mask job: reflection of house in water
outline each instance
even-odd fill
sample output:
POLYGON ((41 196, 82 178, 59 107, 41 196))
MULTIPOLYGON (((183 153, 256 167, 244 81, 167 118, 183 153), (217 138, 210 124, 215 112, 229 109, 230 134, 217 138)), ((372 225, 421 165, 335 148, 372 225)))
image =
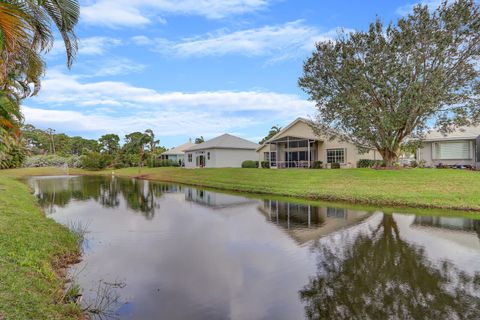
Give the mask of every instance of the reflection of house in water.
POLYGON ((194 188, 184 187, 185 200, 193 202, 210 207, 214 209, 220 209, 235 206, 239 206, 243 205, 257 202, 257 200, 247 198, 239 196, 232 195, 214 192, 194 188))
POLYGON ((476 220, 457 217, 447 217, 425 216, 416 216, 412 226, 417 229, 424 229, 429 233, 436 234, 443 238, 447 238, 452 241, 471 247, 473 246, 478 249, 480 249, 480 220, 476 220), (447 230, 452 232, 444 232, 447 230))
POLYGON ((284 230, 296 241, 301 244, 311 240, 316 239, 329 234, 340 229, 353 225, 363 220, 369 215, 367 212, 350 210, 350 209, 331 207, 321 207, 309 205, 284 202, 280 202, 275 200, 264 200, 259 209, 266 217, 269 221, 279 226, 284 230))

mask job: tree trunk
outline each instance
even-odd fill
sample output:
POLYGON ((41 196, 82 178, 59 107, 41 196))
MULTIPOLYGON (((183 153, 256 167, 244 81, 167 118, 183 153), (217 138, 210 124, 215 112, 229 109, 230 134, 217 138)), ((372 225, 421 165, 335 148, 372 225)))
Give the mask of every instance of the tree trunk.
POLYGON ((398 152, 396 151, 385 149, 381 149, 383 150, 378 150, 379 152, 382 156, 386 166, 391 168, 398 159, 398 152))

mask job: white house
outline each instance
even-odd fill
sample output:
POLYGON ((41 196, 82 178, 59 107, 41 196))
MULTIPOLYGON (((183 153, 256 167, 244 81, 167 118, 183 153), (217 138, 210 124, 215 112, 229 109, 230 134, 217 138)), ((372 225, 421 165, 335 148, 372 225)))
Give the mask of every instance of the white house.
POLYGON ((259 161, 270 161, 270 168, 295 168, 302 167, 307 168, 312 166, 315 161, 322 161, 324 165, 328 166, 334 163, 338 163, 343 168, 353 168, 357 166, 357 161, 361 159, 382 160, 381 155, 373 149, 367 149, 367 152, 358 149, 353 143, 337 140, 331 140, 327 137, 322 137, 317 135, 312 128, 309 121, 303 118, 297 118, 257 149, 259 161))
POLYGON ((258 157, 256 151, 259 145, 245 139, 228 134, 224 134, 203 143, 192 146, 185 150, 185 168, 199 168, 203 167, 210 168, 235 167, 241 167, 242 161, 249 160, 257 161, 258 157))
POLYGON ((451 133, 445 135, 437 131, 432 131, 427 134, 424 140, 422 147, 417 150, 417 161, 425 161, 425 166, 436 166, 440 164, 448 166, 468 166, 480 168, 480 127, 462 127, 451 133))
POLYGON ((182 165, 184 164, 185 150, 195 145, 190 139, 189 141, 181 145, 171 149, 164 152, 160 155, 160 158, 166 160, 171 160, 176 162, 182 165))

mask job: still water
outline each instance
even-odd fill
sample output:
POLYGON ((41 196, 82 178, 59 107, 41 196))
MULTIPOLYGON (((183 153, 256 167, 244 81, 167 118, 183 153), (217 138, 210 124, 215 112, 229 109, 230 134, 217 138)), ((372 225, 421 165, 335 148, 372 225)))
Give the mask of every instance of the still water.
POLYGON ((220 193, 184 186, 110 177, 35 177, 28 180, 48 216, 63 224, 87 230, 83 244, 84 254, 82 262, 72 267, 70 272, 83 289, 83 305, 103 310, 97 318, 140 319, 443 319, 480 319, 480 221, 463 218, 422 216, 405 213, 384 214, 380 211, 354 210, 335 206, 318 206, 220 193))

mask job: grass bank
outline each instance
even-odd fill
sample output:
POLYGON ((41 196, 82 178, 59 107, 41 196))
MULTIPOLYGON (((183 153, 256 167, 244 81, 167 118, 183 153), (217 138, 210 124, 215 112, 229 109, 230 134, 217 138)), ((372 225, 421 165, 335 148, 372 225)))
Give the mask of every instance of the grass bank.
POLYGON ((0 171, 0 319, 78 319, 82 317, 79 307, 72 303, 65 303, 63 298, 64 276, 64 269, 69 263, 78 259, 79 251, 76 237, 70 231, 46 217, 42 211, 37 205, 36 200, 25 184, 6 177, 0 171))
MULTIPOLYGON (((186 184, 226 190, 263 194, 298 197, 308 199, 336 201, 381 206, 398 206, 418 208, 431 208, 480 211, 480 172, 448 169, 422 169, 388 170, 357 169, 323 170, 292 169, 288 170, 227 168, 223 169, 199 169, 195 170, 176 168, 128 168, 114 171, 116 176, 139 177, 153 180, 186 184)), ((44 168, 5 170, 4 174, 16 177, 31 175, 65 174, 65 170, 44 168)), ((75 169, 70 171, 71 174, 111 174, 111 170, 94 172, 75 169)))

